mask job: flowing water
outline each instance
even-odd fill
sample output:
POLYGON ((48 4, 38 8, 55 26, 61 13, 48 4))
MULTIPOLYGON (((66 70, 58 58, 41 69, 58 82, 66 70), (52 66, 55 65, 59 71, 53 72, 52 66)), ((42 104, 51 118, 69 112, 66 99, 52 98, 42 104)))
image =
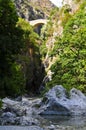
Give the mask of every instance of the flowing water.
POLYGON ((41 125, 40 123, 40 127, 34 126, 30 127, 32 126, 0 126, 0 130, 51 130, 46 128, 48 128, 48 126, 53 126, 51 125, 55 126, 55 129, 54 130, 86 130, 86 116, 83 115, 82 117, 78 116, 73 117, 67 116, 41 116, 43 117, 39 116, 35 117, 36 118, 40 121, 41 125), (57 128, 58 125, 58 129, 57 128), (42 129, 43 128, 45 129, 42 129))
POLYGON ((66 116, 44 116, 42 117, 48 121, 45 123, 50 122, 50 124, 57 125, 61 126, 65 128, 68 126, 70 126, 69 128, 69 129, 66 130, 70 130, 70 128, 71 126, 72 130, 86 130, 86 116, 82 115, 84 116, 72 116, 74 117, 66 116))

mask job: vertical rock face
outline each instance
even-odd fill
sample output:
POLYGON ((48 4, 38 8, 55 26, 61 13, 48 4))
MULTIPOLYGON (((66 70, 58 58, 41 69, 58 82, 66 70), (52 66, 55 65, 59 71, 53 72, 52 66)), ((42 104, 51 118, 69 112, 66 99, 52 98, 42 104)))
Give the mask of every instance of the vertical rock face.
POLYGON ((56 7, 48 0, 14 0, 17 10, 19 16, 29 21, 29 20, 33 20, 43 18, 45 18, 49 16, 49 14, 53 7, 56 7))
MULTIPOLYGON (((65 25, 70 17, 72 17, 72 15, 76 13, 76 12, 79 8, 81 0, 78 0, 80 2, 77 2, 77 0, 66 0, 61 0, 63 1, 63 5, 62 8, 58 9, 60 10, 55 10, 54 8, 53 13, 51 13, 50 19, 47 26, 45 26, 44 30, 42 29, 44 32, 41 33, 43 33, 42 36, 44 35, 44 38, 43 39, 45 40, 46 44, 42 45, 44 46, 43 49, 45 46, 45 50, 47 50, 46 52, 42 52, 46 54, 44 58, 43 59, 43 63, 45 67, 45 69, 47 73, 48 76, 48 71, 52 71, 50 70, 52 66, 56 61, 58 58, 58 54, 56 57, 57 52, 57 50, 55 55, 55 48, 57 48, 55 42, 59 41, 57 39, 62 36, 63 30, 65 26, 65 25), (48 38, 45 38, 46 37, 48 38)), ((83 3, 83 0, 82 1, 83 3)))

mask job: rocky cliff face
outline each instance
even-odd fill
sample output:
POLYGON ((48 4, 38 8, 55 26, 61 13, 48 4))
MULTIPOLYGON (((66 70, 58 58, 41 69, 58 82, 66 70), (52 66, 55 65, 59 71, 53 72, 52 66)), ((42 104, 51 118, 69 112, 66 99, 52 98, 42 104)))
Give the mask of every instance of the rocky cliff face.
MULTIPOLYGON (((60 37, 62 37, 63 29, 65 26, 67 22, 73 15, 74 14, 75 14, 78 9, 79 11, 79 8, 81 4, 81 2, 83 2, 83 0, 81 1, 82 0, 63 0, 63 5, 59 10, 58 8, 53 10, 49 18, 49 21, 47 25, 44 26, 46 27, 42 29, 44 34, 41 35, 44 35, 44 43, 41 48, 42 48, 41 53, 42 51, 42 55, 44 55, 43 59, 43 63, 45 67, 46 73, 47 71, 47 75, 49 78, 48 73, 49 71, 50 73, 50 70, 51 66, 55 63, 58 57, 55 53, 55 44, 56 40, 60 37), (43 53, 43 48, 46 51, 44 52, 43 53)), ((51 78, 52 76, 52 71, 51 73, 51 78)))
POLYGON ((49 14, 53 7, 56 7, 48 0, 14 0, 15 2, 15 3, 17 10, 19 16, 29 21, 29 20, 33 20, 37 19, 46 18, 50 15, 49 14))

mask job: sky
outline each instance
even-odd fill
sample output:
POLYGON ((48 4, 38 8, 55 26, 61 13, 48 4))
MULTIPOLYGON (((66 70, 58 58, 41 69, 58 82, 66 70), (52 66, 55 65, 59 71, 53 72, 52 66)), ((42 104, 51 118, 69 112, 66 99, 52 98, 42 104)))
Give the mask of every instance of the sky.
POLYGON ((62 4, 61 5, 62 1, 63 0, 49 0, 57 6, 60 7, 62 4))

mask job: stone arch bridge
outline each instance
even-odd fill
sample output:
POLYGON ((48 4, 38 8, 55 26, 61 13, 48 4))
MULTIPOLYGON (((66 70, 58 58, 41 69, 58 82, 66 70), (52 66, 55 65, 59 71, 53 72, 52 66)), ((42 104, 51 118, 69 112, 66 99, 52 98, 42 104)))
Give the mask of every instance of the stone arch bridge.
POLYGON ((46 19, 39 19, 35 20, 29 21, 30 25, 35 26, 37 26, 41 24, 47 24, 48 20, 46 19))
POLYGON ((30 25, 32 25, 34 27, 34 31, 38 33, 40 36, 41 29, 44 24, 47 24, 48 20, 46 19, 39 19, 35 20, 29 21, 30 25))

